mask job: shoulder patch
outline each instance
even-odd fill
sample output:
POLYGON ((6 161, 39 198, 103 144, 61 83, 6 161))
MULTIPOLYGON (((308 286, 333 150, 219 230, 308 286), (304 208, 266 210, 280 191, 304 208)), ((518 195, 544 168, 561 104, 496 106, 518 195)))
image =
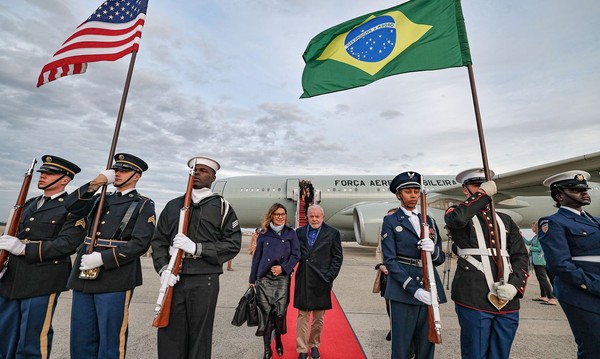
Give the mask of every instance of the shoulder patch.
POLYGON ((231 228, 233 229, 237 227, 238 227, 239 223, 239 222, 237 219, 233 222, 232 223, 231 228))
POLYGON ((82 218, 77 221, 76 222, 74 226, 76 226, 74 227, 80 226, 85 229, 86 227, 86 225, 85 218, 82 218))
POLYGON ((149 217, 147 223, 153 223, 151 224, 156 225, 156 219, 155 215, 151 215, 153 216, 149 217))

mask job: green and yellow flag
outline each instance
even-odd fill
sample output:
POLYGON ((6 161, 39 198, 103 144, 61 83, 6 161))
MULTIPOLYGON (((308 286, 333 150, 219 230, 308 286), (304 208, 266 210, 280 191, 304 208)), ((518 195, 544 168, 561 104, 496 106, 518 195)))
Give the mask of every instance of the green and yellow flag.
POLYGON ((388 76, 402 73, 465 66, 471 64, 470 52, 461 7, 460 0, 412 0, 395 7, 365 15, 348 21, 324 31, 311 40, 303 56, 306 65, 302 76, 303 98, 359 87, 388 76))

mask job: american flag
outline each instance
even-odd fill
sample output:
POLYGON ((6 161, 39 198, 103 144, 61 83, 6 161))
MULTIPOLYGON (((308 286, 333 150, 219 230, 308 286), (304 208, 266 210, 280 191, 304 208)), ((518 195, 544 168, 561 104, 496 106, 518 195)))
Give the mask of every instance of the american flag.
POLYGON ((105 61, 114 61, 138 49, 148 4, 148 0, 107 0, 84 22, 76 29, 75 33, 68 38, 47 64, 43 67, 38 80, 37 87, 49 82, 68 75, 85 73, 88 62, 105 61))

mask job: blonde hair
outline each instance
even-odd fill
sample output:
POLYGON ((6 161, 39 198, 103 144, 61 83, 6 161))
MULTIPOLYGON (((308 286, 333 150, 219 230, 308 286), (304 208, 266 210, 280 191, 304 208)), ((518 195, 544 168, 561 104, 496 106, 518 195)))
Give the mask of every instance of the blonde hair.
POLYGON ((261 233, 266 233, 275 211, 280 208, 284 209, 284 210, 287 215, 287 210, 285 206, 283 204, 279 203, 274 203, 265 214, 263 217, 261 224, 261 233))

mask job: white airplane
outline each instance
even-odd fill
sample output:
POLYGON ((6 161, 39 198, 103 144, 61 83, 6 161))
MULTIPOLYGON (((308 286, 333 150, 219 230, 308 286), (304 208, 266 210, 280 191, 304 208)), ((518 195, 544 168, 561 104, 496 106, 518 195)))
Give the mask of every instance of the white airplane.
MULTIPOLYGON (((298 176, 264 175, 232 177, 215 181, 212 190, 224 196, 232 204, 243 228, 259 227, 263 215, 275 201, 284 204, 288 211, 288 222, 294 227, 302 224, 304 212, 301 195, 301 185, 311 183, 314 189, 314 202, 323 207, 325 214, 325 222, 341 231, 342 241, 356 241, 359 245, 377 246, 382 220, 389 209, 398 207, 399 202, 389 190, 389 184, 395 175, 304 175, 298 176)), ((509 214, 521 228, 529 228, 532 222, 556 210, 548 189, 541 184, 544 179, 559 172, 576 169, 588 171, 592 176, 590 185, 592 194, 600 188, 600 165, 600 152, 590 154, 494 176, 499 191, 494 197, 497 211, 509 214)), ((428 194, 427 198, 428 214, 436 220, 443 235, 443 213, 450 206, 465 199, 460 186, 451 175, 423 175, 428 194)), ((600 216, 600 200, 585 208, 592 214, 600 216)))

